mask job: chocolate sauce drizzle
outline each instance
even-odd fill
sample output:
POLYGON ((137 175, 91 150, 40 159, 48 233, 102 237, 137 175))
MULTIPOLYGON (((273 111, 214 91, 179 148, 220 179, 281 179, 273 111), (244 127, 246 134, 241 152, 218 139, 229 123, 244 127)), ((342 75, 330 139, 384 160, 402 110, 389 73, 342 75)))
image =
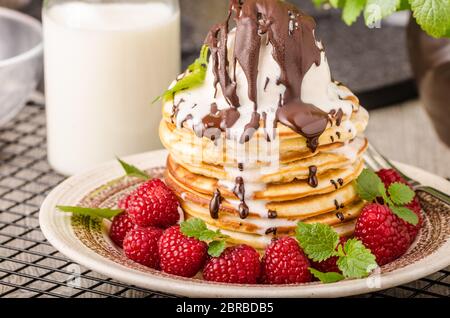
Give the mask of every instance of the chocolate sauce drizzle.
POLYGON ((233 192, 240 201, 239 210, 240 218, 243 219, 247 218, 249 214, 249 209, 245 201, 245 188, 244 181, 242 177, 237 177, 235 180, 235 186, 233 190, 233 192))
POLYGON ((268 77, 266 77, 266 79, 264 87, 264 91, 266 91, 267 88, 270 81, 270 78, 268 77))
POLYGON ((223 198, 219 189, 216 189, 216 190, 214 193, 209 205, 210 214, 211 218, 216 219, 218 219, 220 206, 223 200, 223 198))
POLYGON ((269 210, 268 213, 268 218, 270 219, 274 219, 278 217, 277 212, 273 210, 269 210))
POLYGON ((342 187, 344 184, 344 180, 341 178, 339 178, 338 177, 337 182, 334 180, 330 180, 331 184, 335 187, 336 191, 339 187, 340 186, 342 187))
POLYGON ((316 188, 318 185, 317 170, 317 166, 313 166, 315 165, 311 166, 310 165, 309 170, 308 183, 311 187, 316 188))
POLYGON ((338 212, 337 211, 336 216, 341 222, 345 221, 345 217, 343 213, 342 212, 338 212))
POLYGON ((336 125, 339 127, 341 125, 344 114, 343 110, 340 107, 339 109, 335 116, 336 121, 336 125))
POLYGON ((336 181, 334 180, 330 180, 330 182, 334 187, 336 190, 338 189, 338 185, 336 181))
POLYGON ((334 200, 334 203, 337 211, 338 210, 342 209, 346 206, 343 204, 338 204, 340 203, 336 200, 334 200))
MULTIPOLYGON (((215 128, 221 131, 232 127, 239 117, 238 109, 240 104, 237 94, 236 69, 237 62, 241 66, 248 83, 248 96, 254 105, 254 112, 249 123, 245 127, 244 132, 240 139, 241 143, 248 142, 260 125, 260 116, 258 112, 257 97, 258 92, 257 87, 258 69, 260 49, 262 44, 269 43, 273 46, 273 57, 280 67, 281 73, 276 85, 283 84, 286 88, 284 96, 280 97, 280 104, 278 108, 274 125, 279 122, 305 137, 309 148, 315 152, 319 144, 318 140, 325 130, 329 119, 328 114, 311 104, 302 102, 301 95, 301 84, 306 73, 313 64, 320 65, 321 59, 321 49, 317 46, 314 36, 315 22, 313 18, 300 11, 293 5, 283 1, 267 0, 231 0, 227 19, 222 23, 216 24, 210 31, 204 43, 210 48, 215 87, 220 84, 224 97, 231 107, 215 114, 208 115, 202 126, 197 129, 197 135, 204 137, 204 130, 208 128, 215 128), (236 34, 231 67, 229 62, 227 45, 230 21, 233 17, 236 23, 236 34)), ((265 86, 267 88, 268 80, 265 86)))
POLYGON ((277 230, 279 230, 275 227, 270 227, 272 228, 268 228, 265 232, 266 235, 272 234, 275 235, 277 234, 277 230))
POLYGON ((173 97, 172 112, 171 119, 172 123, 174 123, 179 111, 179 106, 186 101, 182 98, 177 102, 179 103, 175 103, 175 99, 173 97))
POLYGON ((201 124, 194 126, 194 131, 198 137, 205 137, 209 138, 214 141, 220 138, 222 132, 225 132, 228 127, 232 127, 240 117, 239 111, 235 108, 222 109, 219 112, 217 104, 213 103, 210 107, 210 113, 203 118, 201 124))

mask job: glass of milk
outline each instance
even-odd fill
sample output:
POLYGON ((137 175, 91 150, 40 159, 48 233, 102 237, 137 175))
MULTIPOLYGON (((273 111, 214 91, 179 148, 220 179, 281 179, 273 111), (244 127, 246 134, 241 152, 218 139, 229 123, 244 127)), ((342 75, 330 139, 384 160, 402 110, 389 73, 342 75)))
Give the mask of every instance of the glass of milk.
POLYGON ((152 104, 153 100, 163 92, 180 71, 180 17, 178 0, 107 1, 97 0, 79 1, 50 0, 45 2, 43 13, 45 56, 45 72, 48 142, 48 158, 51 165, 56 171, 68 175, 72 175, 118 156, 122 156, 162 148, 157 132, 161 115, 159 103, 152 104))

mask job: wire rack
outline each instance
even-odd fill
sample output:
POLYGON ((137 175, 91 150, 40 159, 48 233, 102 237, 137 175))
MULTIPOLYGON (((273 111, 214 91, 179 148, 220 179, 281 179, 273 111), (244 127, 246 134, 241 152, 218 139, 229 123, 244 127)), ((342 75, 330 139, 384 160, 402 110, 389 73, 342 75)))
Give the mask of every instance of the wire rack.
MULTIPOLYGON (((65 178, 52 170, 46 161, 46 135, 44 105, 28 104, 15 120, 0 130, 0 297, 28 297, 32 298, 49 297, 65 298, 80 297, 84 298, 95 297, 117 298, 128 297, 146 297, 155 298, 172 296, 124 284, 98 274, 70 261, 50 245, 45 239, 39 228, 38 215, 40 206, 48 192, 65 178)), ((450 297, 450 267, 432 275, 406 285, 375 293, 365 295, 361 297, 450 297)))

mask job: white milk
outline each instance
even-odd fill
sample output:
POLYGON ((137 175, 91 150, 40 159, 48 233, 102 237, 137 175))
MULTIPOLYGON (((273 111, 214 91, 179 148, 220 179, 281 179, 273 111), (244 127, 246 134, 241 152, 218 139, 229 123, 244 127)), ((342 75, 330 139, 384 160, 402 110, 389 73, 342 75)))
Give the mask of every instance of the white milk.
POLYGON ((75 1, 56 5, 44 11, 43 17, 45 44, 45 70, 48 131, 48 153, 50 165, 58 171, 65 174, 74 174, 115 157, 161 148, 158 133, 158 126, 161 118, 160 103, 150 104, 154 99, 163 92, 180 71, 179 11, 163 3, 117 4, 88 4, 75 1))

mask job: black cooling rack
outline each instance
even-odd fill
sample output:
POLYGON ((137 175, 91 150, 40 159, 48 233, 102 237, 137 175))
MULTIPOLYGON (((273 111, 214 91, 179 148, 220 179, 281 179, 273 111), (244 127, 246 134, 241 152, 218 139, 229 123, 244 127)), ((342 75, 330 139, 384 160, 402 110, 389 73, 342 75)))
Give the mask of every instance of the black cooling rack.
MULTIPOLYGON (((66 297, 105 297, 109 298, 136 297, 148 297, 155 298, 171 296, 117 282, 87 269, 69 260, 52 247, 45 239, 39 228, 38 215, 40 206, 48 192, 65 178, 53 171, 48 164, 46 158, 46 140, 44 105, 28 104, 15 120, 0 130, 0 297, 66 297)), ((450 267, 432 275, 406 285, 375 293, 365 295, 361 297, 450 297, 450 267)))

